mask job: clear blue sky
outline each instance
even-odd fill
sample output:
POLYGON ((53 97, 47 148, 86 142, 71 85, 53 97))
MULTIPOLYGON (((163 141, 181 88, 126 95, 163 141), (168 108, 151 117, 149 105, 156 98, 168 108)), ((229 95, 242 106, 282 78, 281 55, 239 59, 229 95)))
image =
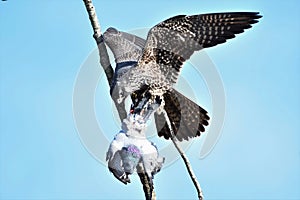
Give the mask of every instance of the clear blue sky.
MULTIPOLYGON (((198 139, 188 152, 192 165, 208 199, 300 199, 300 52, 299 48, 300 40, 300 0, 275 1, 267 0, 253 0, 167 1, 124 1, 111 0, 94 2, 103 29, 113 26, 125 31, 143 27, 150 27, 163 20, 174 15, 232 11, 259 11, 264 17, 251 30, 229 42, 206 51, 216 66, 222 78, 226 95, 226 116, 221 138, 210 155, 201 161, 198 157, 202 138, 198 139)), ((133 176, 133 183, 126 186, 115 180, 106 167, 93 158, 86 150, 80 141, 73 118, 72 99, 74 83, 81 65, 95 47, 90 24, 82 0, 48 1, 8 1, 0 3, 0 132, 0 199, 139 199, 144 196, 137 177, 133 176)), ((160 172, 154 179, 156 192, 159 199, 195 199, 196 192, 181 161, 181 159, 160 172)), ((105 134, 112 138, 115 132, 105 134)))

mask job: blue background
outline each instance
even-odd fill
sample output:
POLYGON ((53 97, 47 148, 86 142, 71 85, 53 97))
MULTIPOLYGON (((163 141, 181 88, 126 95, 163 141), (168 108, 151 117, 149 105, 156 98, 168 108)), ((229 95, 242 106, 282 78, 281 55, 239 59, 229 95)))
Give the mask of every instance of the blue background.
MULTIPOLYGON (((193 145, 188 152, 192 164, 207 199, 300 199, 300 53, 299 49, 300 39, 300 0, 274 1, 269 0, 185 1, 111 1, 94 1, 103 31, 111 25, 125 31, 143 27, 150 27, 163 20, 174 15, 232 11, 259 11, 264 17, 250 30, 227 43, 207 50, 206 51, 217 67, 223 80, 226 93, 226 116, 221 138, 212 153, 203 160, 199 160, 199 146, 193 145)), ((105 166, 96 161, 86 150, 81 143, 76 130, 72 112, 72 95, 74 83, 81 64, 95 47, 90 24, 82 1, 29 1, 0 1, 0 132, 0 199, 139 199, 144 196, 137 177, 133 176, 133 183, 125 186, 113 178, 105 166)), ((156 192, 159 199, 195 199, 196 193, 182 162, 179 160, 154 177, 156 192)))

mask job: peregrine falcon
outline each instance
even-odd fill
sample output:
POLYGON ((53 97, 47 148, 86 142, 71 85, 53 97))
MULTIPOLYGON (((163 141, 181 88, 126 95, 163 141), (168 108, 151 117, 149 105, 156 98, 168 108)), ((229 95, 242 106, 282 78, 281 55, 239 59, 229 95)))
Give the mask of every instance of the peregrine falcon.
MULTIPOLYGON (((167 140, 171 137, 169 129, 164 119, 164 116, 158 111, 161 109, 165 109, 172 125, 173 130, 178 140, 187 140, 193 137, 200 136, 201 132, 204 132, 209 120, 207 111, 180 93, 176 91, 173 87, 177 80, 181 69, 185 61, 196 51, 223 43, 228 39, 234 38, 236 34, 242 33, 246 29, 251 28, 251 24, 257 23, 261 16, 256 12, 233 12, 229 13, 218 13, 194 15, 181 15, 173 17, 162 22, 151 28, 148 34, 146 42, 141 38, 119 31, 114 28, 109 28, 104 34, 104 40, 114 54, 117 65, 114 76, 114 80, 111 84, 111 96, 116 99, 118 103, 123 103, 125 98, 130 95, 133 101, 132 113, 140 113, 141 99, 146 99, 161 105, 159 110, 154 114, 159 136, 164 136, 167 140)), ((145 104, 148 102, 141 102, 145 104)))

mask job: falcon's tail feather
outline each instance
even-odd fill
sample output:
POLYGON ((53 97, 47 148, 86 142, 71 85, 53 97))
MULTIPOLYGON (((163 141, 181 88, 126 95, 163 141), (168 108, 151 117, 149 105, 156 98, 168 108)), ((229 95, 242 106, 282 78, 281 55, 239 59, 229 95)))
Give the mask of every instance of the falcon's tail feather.
MULTIPOLYGON (((195 137, 200 136, 201 132, 205 132, 205 128, 208 124, 209 117, 206 110, 201 107, 189 99, 179 92, 174 89, 171 91, 169 91, 164 94, 164 98, 165 104, 164 108, 166 111, 172 126, 176 138, 180 141, 195 137)), ((167 124, 163 114, 155 113, 155 122, 159 137, 163 136, 165 139, 169 139, 171 136, 170 131, 167 124)))

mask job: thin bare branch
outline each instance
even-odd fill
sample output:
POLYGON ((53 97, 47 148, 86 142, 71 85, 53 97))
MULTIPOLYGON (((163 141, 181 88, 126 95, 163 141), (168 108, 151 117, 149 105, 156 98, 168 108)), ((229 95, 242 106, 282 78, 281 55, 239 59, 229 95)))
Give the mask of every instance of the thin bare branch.
POLYGON ((109 60, 109 58, 105 44, 104 44, 100 26, 95 9, 93 5, 92 0, 83 0, 84 3, 89 16, 90 21, 93 28, 94 33, 93 36, 97 44, 99 52, 100 59, 100 63, 104 70, 108 81, 109 85, 111 84, 114 72, 109 60))
MULTIPOLYGON (((156 200, 156 195, 154 191, 154 186, 151 187, 151 184, 143 184, 143 188, 145 196, 145 199, 148 200, 156 200)), ((137 171, 143 173, 138 173, 140 180, 143 183, 148 183, 152 180, 149 180, 150 177, 145 173, 144 172, 144 166, 141 164, 140 163, 137 167, 137 171)))
MULTIPOLYGON (((90 21, 93 28, 94 33, 93 36, 97 44, 100 58, 100 63, 105 72, 108 82, 109 86, 110 86, 113 78, 114 71, 110 63, 109 58, 105 44, 103 41, 103 37, 101 31, 100 25, 97 16, 95 9, 93 5, 92 0, 83 0, 84 3, 89 16, 90 21)), ((140 168, 140 172, 139 174, 138 174, 143 185, 143 188, 145 195, 146 200, 154 200, 156 199, 156 195, 154 190, 149 181, 151 180, 144 178, 148 176, 147 175, 143 168, 140 168)), ((126 112, 124 109, 124 104, 119 105, 114 101, 118 111, 120 119, 122 120, 126 118, 126 112)))
POLYGON ((198 181, 194 173, 191 165, 190 162, 184 152, 178 144, 178 141, 175 136, 174 133, 172 126, 166 111, 164 109, 164 115, 167 123, 170 130, 171 135, 171 139, 178 152, 179 152, 184 162, 188 172, 196 189, 198 194, 198 198, 199 200, 203 200, 204 199, 203 195, 202 190, 198 181))

